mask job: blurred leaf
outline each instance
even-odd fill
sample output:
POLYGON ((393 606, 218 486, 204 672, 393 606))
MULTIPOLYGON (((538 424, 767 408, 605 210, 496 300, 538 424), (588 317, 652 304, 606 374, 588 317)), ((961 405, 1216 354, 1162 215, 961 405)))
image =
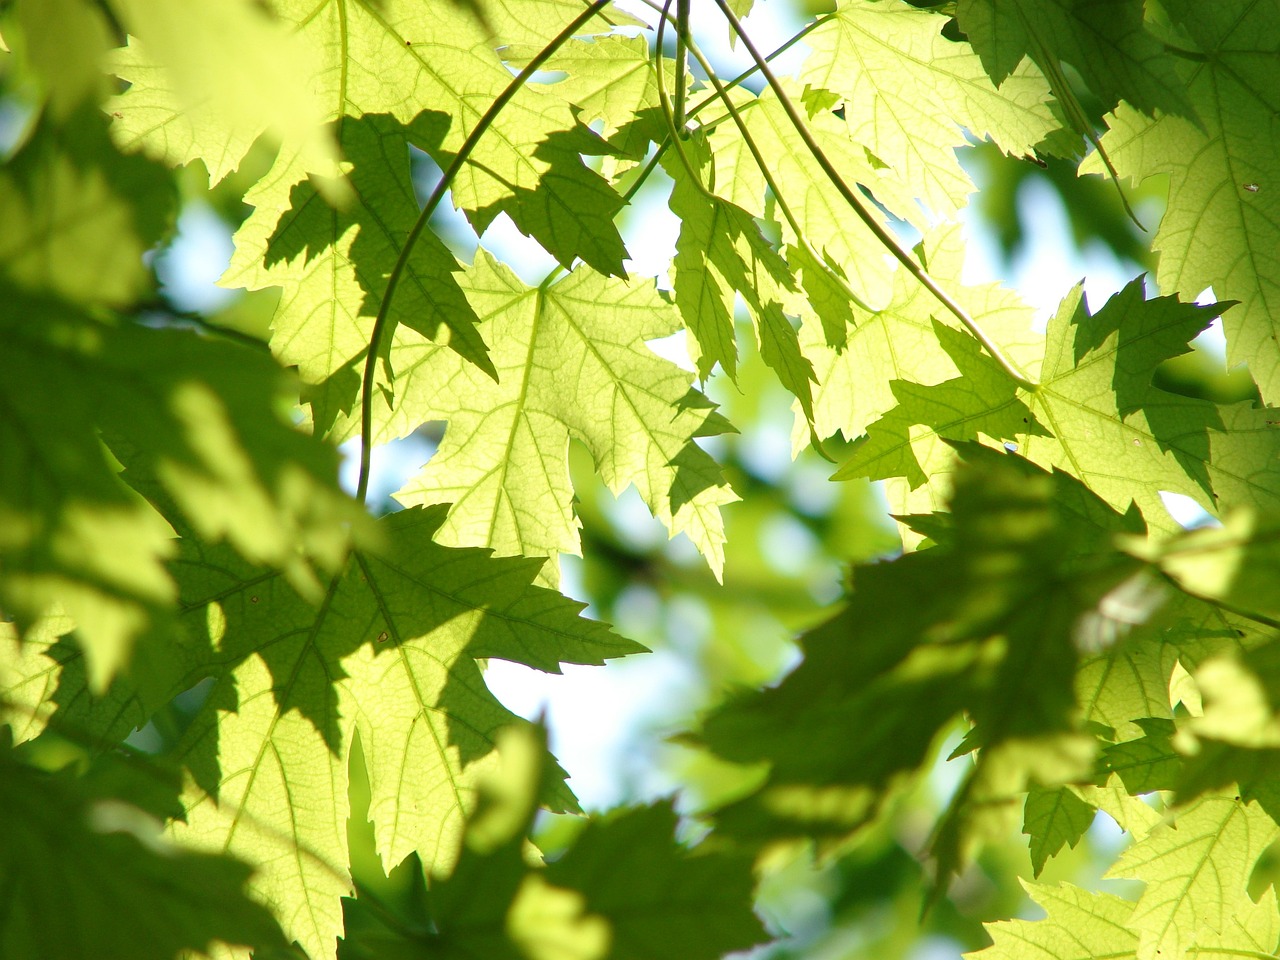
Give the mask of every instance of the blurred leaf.
MULTIPOLYGON (((0 876, 6 891, 6 908, 0 924, 0 950, 6 956, 36 960, 91 956, 105 960, 169 960, 181 950, 204 951, 217 941, 266 949, 284 949, 285 941, 269 910, 245 895, 251 868, 226 854, 196 853, 163 840, 159 822, 116 792, 103 792, 100 783, 72 778, 66 774, 48 775, 21 764, 6 746, 0 750, 0 815, 6 824, 0 844, 0 876)), ((146 775, 136 770, 115 785, 127 791, 151 788, 142 782, 146 775)))
MULTIPOLYGON (((685 848, 675 840, 676 816, 669 803, 618 811, 604 819, 592 819, 557 860, 546 867, 527 856, 525 837, 537 808, 538 780, 548 775, 535 737, 510 734, 501 741, 502 773, 481 781, 479 799, 454 868, 431 877, 421 903, 414 906, 421 932, 408 938, 385 927, 382 938, 387 947, 408 955, 454 958, 484 957, 510 960, 641 960, 678 944, 681 957, 709 960, 762 943, 768 936, 751 910, 752 878, 749 859, 739 854, 685 848)), ((346 907, 354 923, 369 925, 376 917, 358 898, 346 907)), ((339 951, 343 960, 366 957, 358 946, 339 951)), ((399 956, 383 948, 379 956, 399 956)))

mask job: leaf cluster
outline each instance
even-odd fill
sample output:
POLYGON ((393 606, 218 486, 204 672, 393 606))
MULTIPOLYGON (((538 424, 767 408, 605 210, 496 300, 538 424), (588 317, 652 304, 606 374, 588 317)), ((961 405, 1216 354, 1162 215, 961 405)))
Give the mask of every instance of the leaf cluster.
POLYGON ((925 828, 926 906, 941 911, 953 882, 1021 825, 1034 878, 1084 841, 1100 811, 1130 838, 1107 875, 1136 882, 1129 897, 1027 879, 1045 919, 992 922, 990 958, 1272 956, 1280 945, 1280 918, 1267 862, 1280 830, 1280 437, 1269 405, 1280 399, 1280 175, 1280 9, 1249 0, 1195 6, 1183 0, 842 0, 770 54, 742 22, 752 3, 714 0, 715 12, 752 66, 721 79, 689 31, 690 6, 553 0, 327 2, 14 0, 0 6, 0 103, 21 114, 0 170, 0 815, 1 954, 24 957, 213 955, 271 957, 713 958, 770 940, 753 903, 781 852, 801 848, 849 865, 875 847, 936 766, 962 770, 925 828), (582 812, 541 732, 493 697, 483 673, 491 657, 550 673, 644 651, 560 592, 560 559, 601 545, 588 521, 595 488, 634 493, 670 536, 685 535, 717 582, 733 564, 732 503, 767 496, 712 456, 736 429, 709 396, 718 381, 789 398, 795 455, 839 456, 834 481, 882 480, 904 548, 891 558, 853 564, 843 597, 800 637, 800 663, 776 683, 722 696, 680 739, 735 779, 699 811, 700 843, 669 801, 588 817, 557 853, 538 850, 537 811, 582 812), (1167 208, 1151 239, 1157 267, 1093 310, 1076 287, 1041 331, 1023 300, 1001 286, 965 284, 959 218, 976 189, 957 153, 972 144, 1104 179, 1125 211, 1133 181, 1167 182, 1167 208), (182 208, 218 204, 236 227, 223 286, 248 292, 226 312, 182 309, 155 272, 182 208), (1162 373, 1221 315, 1230 363, 1247 363, 1259 400, 1225 403, 1178 393, 1162 373), (639 273, 623 236, 628 206, 656 186, 680 227, 667 272, 639 273), (434 429, 439 446, 381 517, 368 505, 374 447, 434 429), (509 222, 558 265, 541 279, 479 244, 496 222, 509 222), (366 802, 379 869, 400 892, 393 904, 353 869, 353 830, 366 802), (1164 506, 1172 493, 1199 503, 1208 526, 1183 531, 1164 506), (353 496, 338 483, 339 444, 351 442, 359 468, 353 496), (799 38, 810 51, 794 77, 770 62, 799 38), (689 370, 648 346, 684 332, 689 370))

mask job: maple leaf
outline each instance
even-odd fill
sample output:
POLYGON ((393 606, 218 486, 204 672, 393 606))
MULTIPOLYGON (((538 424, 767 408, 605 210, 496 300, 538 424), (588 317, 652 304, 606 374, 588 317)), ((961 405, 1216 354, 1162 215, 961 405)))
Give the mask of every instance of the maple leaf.
POLYGON ((955 157, 955 148, 967 145, 966 129, 977 138, 990 137, 1006 153, 1023 156, 1059 125, 1048 108, 1048 86, 1036 70, 1026 67, 1006 71, 999 90, 990 82, 977 55, 965 45, 953 42, 940 35, 943 19, 903 2, 863 2, 842 3, 835 14, 808 35, 806 42, 814 49, 799 76, 810 92, 827 91, 838 96, 851 139, 892 170, 929 209, 942 217, 953 217, 975 188, 955 157))
POLYGON ((1159 827, 1123 853, 1107 875, 1142 880, 1147 885, 1127 924, 1141 935, 1137 955, 1140 960, 1154 960, 1155 956, 1177 960, 1192 953, 1191 947, 1205 939, 1205 932, 1221 934, 1229 929, 1235 911, 1249 902, 1245 887, 1255 863, 1280 830, 1258 807, 1231 796, 1205 796, 1180 813, 1174 823, 1159 827))
MULTIPOLYGON (((348 907, 349 924, 378 930, 383 949, 404 949, 406 954, 458 959, 479 956, 532 960, 569 956, 591 960, 644 958, 679 942, 682 956, 697 960, 714 960, 729 951, 746 949, 768 939, 750 907, 752 885, 750 858, 740 853, 683 848, 675 839, 676 815, 669 802, 622 810, 589 821, 567 849, 548 866, 530 861, 525 840, 537 809, 540 779, 548 775, 538 737, 510 727, 499 744, 504 773, 481 781, 479 799, 452 870, 435 872, 411 905, 409 923, 386 924, 357 900, 348 907), (422 931, 407 938, 405 930, 422 931)), ((358 947, 339 951, 343 960, 369 956, 358 947)))
POLYGON ((691 375, 652 353, 643 342, 675 331, 677 318, 650 283, 610 280, 584 268, 536 288, 527 286, 482 249, 462 282, 495 345, 496 383, 436 348, 401 356, 396 430, 409 429, 426 420, 447 420, 444 442, 421 473, 394 495, 404 504, 453 503, 441 542, 492 547, 500 553, 548 556, 579 551, 566 456, 571 437, 586 444, 605 483, 616 495, 632 483, 655 516, 674 534, 685 532, 718 576, 723 562, 721 505, 737 500, 714 461, 695 444, 693 438, 721 432, 723 421, 704 397, 690 388, 691 375))
MULTIPOLYGON (((1130 584, 1137 588, 1115 598, 1124 612, 1114 631, 1104 636, 1097 653, 1082 663, 1075 683, 1085 719, 1114 730, 1118 741, 1129 741, 1145 737, 1156 721, 1173 719, 1170 685, 1176 666, 1192 669, 1211 657, 1245 650, 1271 640, 1266 626, 1170 587, 1167 582, 1147 574, 1130 584)), ((1132 552, 1133 541, 1123 541, 1132 552)))
POLYGON ((271 914, 245 894, 251 868, 230 857, 185 850, 162 840, 160 822, 138 803, 140 796, 156 794, 155 773, 126 767, 110 779, 47 774, 18 761, 8 744, 0 746, 0 814, 7 825, 0 849, 0 875, 9 880, 8 908, 0 925, 0 947, 6 956, 39 957, 95 956, 108 960, 169 960, 181 950, 205 950, 214 942, 250 945, 264 949, 284 949, 287 944, 271 914))
POLYGON ((1166 491, 1191 496, 1211 510, 1224 503, 1269 504, 1280 491, 1280 477, 1272 451, 1277 443, 1266 413, 1247 403, 1225 406, 1164 392, 1150 383, 1156 367, 1164 360, 1187 351, 1187 341, 1222 305, 1201 307, 1167 298, 1143 301, 1141 280, 1133 282, 1090 317, 1078 288, 1065 299, 1047 331, 1039 385, 1034 392, 1018 390, 1005 372, 967 347, 974 360, 962 377, 931 387, 894 383, 901 404, 868 429, 868 439, 835 476, 906 477, 909 484, 935 498, 951 466, 939 439, 970 439, 982 432, 993 439, 1013 441, 1028 460, 1074 473, 1118 510, 1136 502, 1145 516, 1171 530, 1159 493, 1166 491), (1117 456, 1126 464, 1122 480, 1114 469, 1117 456), (1031 415, 1018 414, 1018 404, 1024 404, 1031 415))
POLYGON ((1228 513, 1220 526, 1211 529, 1193 530, 1155 544, 1132 544, 1131 549, 1137 555, 1158 564, 1162 571, 1189 593, 1228 605, 1232 609, 1268 616, 1280 613, 1280 600, 1274 588, 1276 570, 1280 565, 1280 519, 1274 509, 1263 510, 1247 505, 1228 513))
MULTIPOLYGON (((986 925, 994 943, 989 948, 964 955, 992 960, 1009 960, 1032 955, 1052 960, 1088 960, 1103 956, 1120 960, 1138 960, 1138 935, 1131 927, 1134 903, 1111 894, 1089 892, 1068 884, 1055 886, 1022 882, 1032 899, 1046 910, 1048 915, 1039 921, 1011 920, 986 925)), ((1221 933, 1202 929, 1183 955, 1191 958, 1268 956, 1273 953, 1280 938, 1280 918, 1274 890, 1269 888, 1256 903, 1244 897, 1221 933)))
MULTIPOLYGON (((878 307, 888 300, 893 274, 880 241, 849 209, 843 198, 835 191, 786 114, 776 94, 770 89, 736 107, 748 134, 767 158, 771 173, 788 203, 803 236, 795 237, 790 223, 782 222, 782 236, 787 243, 805 243, 838 270, 854 293, 866 304, 878 307)), ((911 194, 878 171, 864 148, 850 136, 847 128, 835 116, 821 113, 810 119, 810 132, 845 182, 862 184, 900 216, 915 220, 920 212, 911 194)), ((709 138, 715 166, 707 184, 714 193, 757 218, 774 220, 774 212, 767 208, 766 180, 735 124, 720 122, 709 138)))
POLYGON ((986 949, 965 954, 965 958, 980 957, 984 960, 1011 960, 1031 955, 1040 956, 1050 960, 1090 960, 1097 957, 1125 958, 1136 956, 1137 934, 1127 928, 1127 921, 1133 910, 1133 903, 1111 894, 1088 892, 1070 884, 1052 885, 1022 881, 1022 885, 1035 903, 1044 908, 1049 916, 1040 921, 1010 920, 988 924, 986 928, 994 943, 986 949))
POLYGON ((332 137, 324 127, 324 103, 308 82, 318 69, 316 54, 253 0, 235 0, 213 5, 187 0, 170 3, 153 0, 113 0, 111 5, 130 35, 128 45, 114 53, 111 66, 131 87, 107 105, 117 119, 112 131, 117 142, 127 149, 140 149, 175 166, 202 159, 214 184, 235 169, 258 137, 266 132, 306 172, 333 179, 339 175, 338 156, 332 137))
MULTIPOLYGON (((353 198, 347 209, 335 212, 309 184, 288 187, 294 173, 273 171, 245 196, 257 208, 236 234, 236 253, 222 283, 252 289, 279 286, 283 291, 273 319, 272 348, 284 363, 299 367, 318 429, 326 432, 340 415, 351 411, 360 386, 360 370, 391 271, 419 214, 410 172, 408 139, 417 130, 427 135, 432 119, 425 115, 407 130, 385 116, 369 116, 342 124, 342 147, 353 167, 349 178, 353 198), (287 190, 290 202, 281 209, 272 198, 287 190)), ((427 338, 445 343, 491 376, 496 375, 487 347, 475 326, 476 316, 456 280, 460 266, 439 238, 428 230, 421 234, 407 263, 388 315, 397 326, 395 334, 387 339, 389 353, 427 338)), ((385 405, 378 404, 374 416, 386 417, 385 405)))
POLYGON ((1136 795, 1172 789, 1180 771, 1181 759, 1173 747, 1172 740, 1175 730, 1172 720, 1159 717, 1138 718, 1135 722, 1143 731, 1144 736, 1110 745, 1103 752, 1103 762, 1107 770, 1113 772, 1119 777, 1130 794, 1136 795))
POLYGON ((1038 877, 1048 859, 1056 855, 1064 845, 1074 848, 1093 822, 1096 808, 1078 795, 1071 786, 1059 786, 1051 788, 1035 787, 1028 791, 1024 808, 1023 833, 1028 835, 1034 875, 1038 877))
POLYGON ((1149 115, 1157 111, 1191 117, 1195 115, 1169 53, 1144 24, 1144 6, 1140 0, 958 0, 956 15, 960 26, 991 77, 1001 88, 1025 56, 1049 73, 1057 73, 1059 61, 1070 64, 1109 110, 1122 99, 1149 115))
POLYGON ((974 841, 991 827, 986 815, 1003 822, 1031 777, 1048 785, 1088 771, 1088 750, 1075 729, 1074 675, 1079 617, 1133 570, 1109 543, 1113 533, 1136 529, 1133 518, 1120 517, 1063 474, 1048 475, 1017 458, 970 446, 964 451, 970 462, 957 487, 953 532, 940 546, 886 563, 855 568, 849 604, 838 616, 803 637, 804 661, 777 687, 735 700, 711 713, 700 736, 716 753, 737 763, 770 763, 767 781, 756 793, 717 812, 720 830, 757 839, 801 834, 839 840, 874 815, 882 796, 901 776, 922 764, 939 734, 962 709, 973 719, 973 729, 952 757, 979 749, 977 764, 943 824, 937 844, 944 876, 967 858, 974 841), (930 587, 941 577, 950 585, 945 592, 930 587), (899 612, 891 618, 876 614, 891 605, 899 612), (839 734, 858 729, 857 738, 839 734))
MULTIPOLYGON (((1275 342, 1280 301, 1279 212, 1280 134, 1271 120, 1280 109, 1280 93, 1262 72, 1280 36, 1280 13, 1270 4, 1234 0, 1209 7, 1173 0, 1165 6, 1196 49, 1182 49, 1183 37, 1172 40, 1178 54, 1178 74, 1204 128, 1172 115, 1149 118, 1128 106, 1118 108, 1102 141, 1120 175, 1141 179, 1160 174, 1169 176, 1168 206, 1152 244, 1160 256, 1157 274, 1161 289, 1192 298, 1211 286, 1218 297, 1240 299, 1240 306, 1223 317, 1229 365, 1247 362, 1265 400, 1273 403, 1280 395, 1280 359, 1275 342)), ((1081 170, 1098 173, 1097 163, 1086 163, 1081 170)))
POLYGON ((669 203, 673 213, 680 217, 681 228, 673 264, 676 303, 699 348, 697 363, 700 376, 707 377, 717 362, 731 378, 736 375, 737 357, 733 318, 735 295, 743 296, 754 322, 761 357, 778 375, 781 383, 797 398, 808 419, 812 419, 811 382, 815 379, 810 362, 801 355, 797 333, 782 309, 784 290, 796 287, 785 262, 765 239, 753 219, 742 209, 710 193, 701 182, 710 160, 704 145, 692 141, 682 149, 689 169, 671 160, 666 167, 675 182, 669 203))
MULTIPOLYGON (((819 383, 814 389, 815 426, 822 438, 839 433, 852 440, 864 433, 872 422, 898 405, 893 383, 900 380, 931 386, 954 378, 961 372, 935 331, 935 323, 956 324, 905 270, 895 273, 892 301, 885 309, 870 314, 858 313, 847 335, 847 345, 832 345, 826 334, 826 324, 814 324, 808 314, 799 334, 804 355, 812 360, 819 383), (866 377, 866 370, 883 370, 886 376, 866 377)), ((933 276, 948 285, 957 300, 1030 376, 1035 376, 1044 351, 1043 336, 1033 331, 1034 312, 1019 296, 998 284, 964 285, 960 283, 966 248, 959 225, 946 225, 928 232, 914 251, 933 276)), ((797 446, 807 434, 798 418, 794 435, 797 446)))
POLYGON ((161 562, 172 553, 169 526, 151 507, 121 484, 98 431, 119 448, 135 447, 199 537, 228 540, 244 557, 284 569, 300 589, 318 589, 311 564, 334 565, 342 558, 348 536, 337 528, 360 518, 359 510, 337 488, 335 451, 296 431, 278 415, 262 416, 288 392, 289 380, 265 353, 180 331, 98 323, 60 303, 14 295, 0 302, 0 343, 17 367, 0 388, 8 414, 1 428, 9 463, 0 483, 0 507, 7 532, 2 543, 8 575, 3 587, 5 607, 28 623, 58 601, 76 621, 90 659, 92 683, 98 691, 127 658, 132 642, 173 598, 174 587, 161 562))
MULTIPOLYGON (((548 92, 571 104, 580 122, 587 125, 600 121, 600 136, 621 157, 637 160, 642 159, 649 144, 663 139, 668 131, 660 113, 659 78, 645 38, 609 35, 586 39, 571 39, 543 65, 548 73, 563 72, 565 76, 547 85, 548 92)), ((504 60, 521 67, 539 51, 534 47, 509 44, 501 50, 504 60)), ((668 89, 674 87, 674 65, 665 63, 665 77, 668 89)))
MULTIPOLYGON (((539 561, 490 558, 486 551, 435 546, 429 538, 445 516, 442 508, 394 513, 380 521, 387 552, 355 555, 317 608, 253 568, 229 566, 223 557, 195 557, 181 565, 182 602, 195 631, 202 628, 226 665, 174 756, 191 769, 186 820, 174 833, 191 845, 235 852, 259 867, 254 893, 274 905, 287 933, 316 957, 331 957, 342 926, 339 898, 351 889, 346 867, 347 751, 358 730, 371 784, 370 810, 379 852, 388 868, 413 851, 432 869, 448 870, 477 779, 493 762, 493 736, 515 718, 486 690, 476 658, 497 656, 558 673, 558 661, 592 663, 642 649, 577 616, 581 605, 530 585, 539 561)), ((572 795, 559 783, 545 799, 560 810, 573 805, 572 795)))

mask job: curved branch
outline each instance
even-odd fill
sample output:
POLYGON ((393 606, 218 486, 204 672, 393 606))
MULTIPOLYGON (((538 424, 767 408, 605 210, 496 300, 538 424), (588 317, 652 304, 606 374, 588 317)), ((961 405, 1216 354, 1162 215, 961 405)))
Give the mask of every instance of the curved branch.
POLYGON ((539 52, 512 80, 481 117, 439 180, 410 231, 389 277, 373 326, 362 379, 360 468, 356 499, 364 503, 368 490, 372 436, 372 401, 376 363, 383 339, 389 334, 388 321, 391 303, 412 251, 433 213, 483 136, 507 104, 542 65, 587 22, 606 7, 611 0, 594 0, 589 7, 576 17, 539 52))
POLYGON ((1039 390, 1039 384, 1024 375, 957 301, 949 295, 901 245, 843 179, 814 139, 772 70, 757 49, 726 0, 714 0, 775 94, 793 126, 829 180, 856 215, 881 243, 936 300, 943 306, 978 340, 1007 375, 1020 387, 1032 392, 1039 390))

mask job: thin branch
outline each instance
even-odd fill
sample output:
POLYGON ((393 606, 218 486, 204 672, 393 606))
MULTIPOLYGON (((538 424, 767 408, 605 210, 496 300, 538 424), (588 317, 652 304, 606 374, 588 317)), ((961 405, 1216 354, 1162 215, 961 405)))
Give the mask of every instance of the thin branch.
POLYGON ((707 73, 709 79, 715 88, 717 96, 723 103, 753 158, 786 221, 792 230, 797 242, 820 268, 824 270, 854 304, 869 313, 875 313, 849 286, 844 279, 827 267, 825 260, 809 243, 782 191, 774 179, 766 163, 762 153, 729 95, 728 90, 711 69, 710 64, 695 45, 691 45, 692 52, 707 73))
MULTIPOLYGON (((686 120, 687 54, 689 39, 690 0, 677 0, 677 32, 675 106, 674 113, 676 129, 681 137, 687 136, 686 120)), ((658 83, 662 83, 661 73, 659 70, 658 83)))
POLYGON ((375 369, 382 342, 389 332, 388 323, 391 303, 412 251, 435 210, 481 139, 507 104, 544 63, 587 22, 607 6, 610 0, 595 0, 589 7, 576 17, 539 52, 512 80, 481 117, 442 175, 410 231, 388 279, 372 331, 362 379, 360 468, 356 497, 363 504, 367 495, 370 472, 372 437, 372 405, 375 369))
POLYGON ((1009 377, 1021 388, 1033 392, 1039 390, 1039 385, 1024 375, 957 301, 948 294, 902 246, 843 179, 814 139, 777 78, 744 29, 739 19, 728 5, 727 0, 714 0, 751 56, 808 149, 827 177, 856 215, 881 243, 908 271, 926 289, 978 340, 1009 377))
POLYGON ((655 61, 658 80, 657 87, 662 115, 668 127, 668 144, 674 148, 681 163, 695 187, 706 197, 714 199, 703 184, 684 149, 681 133, 676 124, 673 104, 662 80, 664 59, 663 48, 666 26, 670 19, 669 9, 673 0, 665 0, 658 26, 655 47, 655 61))
POLYGON ((1050 86, 1067 113, 1068 119, 1076 129, 1097 151, 1119 196, 1125 215, 1144 233, 1148 232, 1133 210, 1125 193, 1118 174, 1108 154, 1083 109, 1058 61, 1047 49, 1036 32, 1027 24, 1027 30, 1039 57, 1038 63, 1047 75, 1050 86))

